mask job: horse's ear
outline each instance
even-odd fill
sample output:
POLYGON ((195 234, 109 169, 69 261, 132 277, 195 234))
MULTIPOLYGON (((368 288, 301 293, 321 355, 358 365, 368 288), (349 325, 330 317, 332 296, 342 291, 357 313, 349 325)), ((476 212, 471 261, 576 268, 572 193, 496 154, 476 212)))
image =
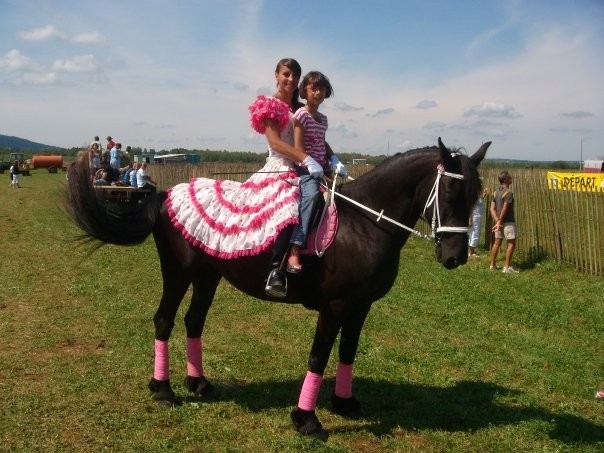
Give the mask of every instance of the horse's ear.
POLYGON ((487 149, 488 149, 492 142, 490 141, 483 144, 470 158, 475 167, 479 167, 478 166, 484 158, 486 154, 487 149))
POLYGON ((447 151, 448 153, 448 150, 444 144, 441 139, 441 137, 438 137, 438 145, 441 151, 447 151))
POLYGON ((440 137, 438 139, 438 143, 442 162, 445 167, 450 169, 454 165, 454 161, 450 151, 443 143, 440 137))

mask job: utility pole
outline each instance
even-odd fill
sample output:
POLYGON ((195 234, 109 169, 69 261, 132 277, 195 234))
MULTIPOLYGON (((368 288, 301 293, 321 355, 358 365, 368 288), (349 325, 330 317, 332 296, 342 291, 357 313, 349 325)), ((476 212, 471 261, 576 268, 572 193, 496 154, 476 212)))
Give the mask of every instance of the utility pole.
POLYGON ((581 136, 580 143, 580 170, 583 170, 583 160, 582 153, 583 155, 582 144, 583 141, 581 136))

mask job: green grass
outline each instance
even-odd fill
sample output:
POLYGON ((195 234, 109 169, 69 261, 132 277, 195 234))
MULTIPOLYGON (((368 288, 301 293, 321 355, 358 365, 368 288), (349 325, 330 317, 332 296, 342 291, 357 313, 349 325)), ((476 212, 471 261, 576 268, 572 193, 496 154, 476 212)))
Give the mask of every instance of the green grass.
POLYGON ((161 276, 153 240, 132 248, 106 246, 92 255, 74 239, 79 234, 60 209, 57 195, 65 177, 38 170, 22 180, 23 189, 9 190, 7 175, 0 186, 2 254, 0 305, 0 451, 228 451, 602 451, 604 447, 604 403, 594 400, 595 389, 604 386, 604 301, 604 278, 584 276, 557 262, 545 261, 514 276, 489 271, 486 256, 450 272, 435 263, 433 245, 415 238, 403 249, 399 276, 391 292, 372 308, 362 335, 355 370, 354 394, 362 401, 368 417, 353 422, 328 411, 336 360, 332 355, 319 401, 318 415, 331 436, 327 445, 297 436, 291 425, 288 412, 295 405, 314 329, 315 315, 301 307, 261 302, 241 294, 226 283, 221 284, 204 333, 204 368, 219 392, 216 402, 203 402, 189 396, 181 383, 185 373, 185 337, 181 311, 170 343, 172 383, 183 404, 170 411, 157 408, 145 388, 153 369, 153 317, 161 293, 161 276))

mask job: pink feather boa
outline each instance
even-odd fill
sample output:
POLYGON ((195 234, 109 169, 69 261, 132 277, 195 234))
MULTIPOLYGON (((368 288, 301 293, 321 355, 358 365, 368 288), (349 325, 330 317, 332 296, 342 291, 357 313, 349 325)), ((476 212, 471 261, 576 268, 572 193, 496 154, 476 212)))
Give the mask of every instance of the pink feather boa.
POLYGON ((270 120, 276 121, 279 131, 283 130, 290 120, 290 110, 288 104, 276 98, 259 95, 253 104, 248 107, 251 116, 250 119, 252 128, 257 132, 261 134, 264 134, 266 130, 265 121, 270 120))

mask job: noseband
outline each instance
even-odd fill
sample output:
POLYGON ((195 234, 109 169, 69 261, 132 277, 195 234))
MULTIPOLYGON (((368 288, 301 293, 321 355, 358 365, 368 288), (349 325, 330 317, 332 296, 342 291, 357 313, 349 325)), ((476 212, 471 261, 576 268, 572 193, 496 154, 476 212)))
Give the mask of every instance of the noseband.
POLYGON ((437 233, 467 233, 470 227, 462 227, 442 226, 440 216, 440 209, 438 196, 441 177, 445 176, 457 179, 463 180, 464 178, 463 174, 452 173, 445 171, 443 164, 439 164, 437 167, 437 176, 428 198, 423 212, 422 217, 426 219, 425 213, 430 206, 433 206, 432 220, 431 224, 432 230, 432 236, 438 241, 437 233))

